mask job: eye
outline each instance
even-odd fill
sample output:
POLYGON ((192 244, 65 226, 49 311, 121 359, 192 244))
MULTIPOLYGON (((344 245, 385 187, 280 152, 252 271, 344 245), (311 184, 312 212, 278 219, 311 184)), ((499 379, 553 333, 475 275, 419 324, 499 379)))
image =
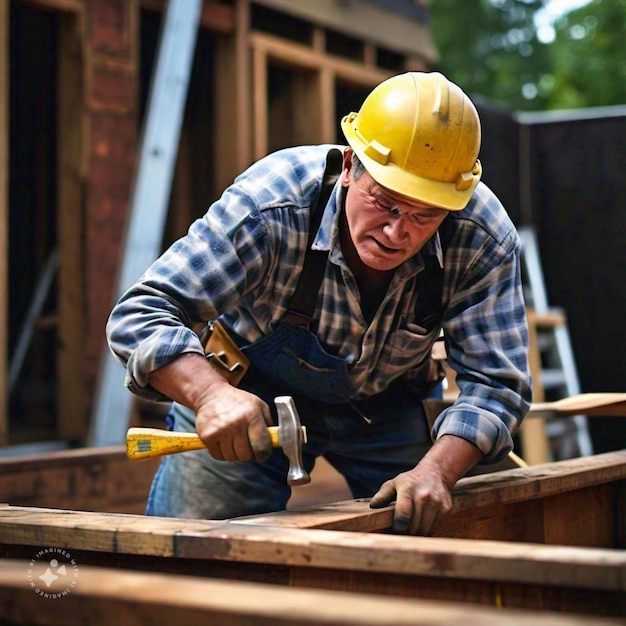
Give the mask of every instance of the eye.
POLYGON ((431 216, 424 216, 419 214, 413 213, 415 214, 411 214, 411 218, 412 222, 418 225, 423 226, 429 224, 435 218, 431 216))
POLYGON ((395 217, 399 216, 401 213, 397 207, 391 203, 380 198, 372 195, 376 207, 380 212, 391 213, 395 217))

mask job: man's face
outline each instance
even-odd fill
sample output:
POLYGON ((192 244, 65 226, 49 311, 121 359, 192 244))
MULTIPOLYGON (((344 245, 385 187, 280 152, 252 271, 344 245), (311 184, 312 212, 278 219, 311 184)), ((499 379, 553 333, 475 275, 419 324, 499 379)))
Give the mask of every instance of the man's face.
POLYGON ((365 170, 356 181, 352 175, 351 161, 346 154, 342 176, 342 186, 349 187, 345 207, 347 221, 352 242, 361 261, 370 268, 380 271, 392 270, 417 253, 433 235, 445 218, 448 211, 400 195, 381 186, 365 170))

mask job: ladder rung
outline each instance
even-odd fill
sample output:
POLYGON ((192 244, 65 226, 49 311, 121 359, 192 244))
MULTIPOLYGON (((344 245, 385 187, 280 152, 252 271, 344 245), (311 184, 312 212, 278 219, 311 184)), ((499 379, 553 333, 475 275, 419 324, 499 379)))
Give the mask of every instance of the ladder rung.
POLYGON ((552 389, 566 385, 567 381, 564 371, 560 369, 543 369, 541 372, 541 380, 542 384, 545 389, 552 389))

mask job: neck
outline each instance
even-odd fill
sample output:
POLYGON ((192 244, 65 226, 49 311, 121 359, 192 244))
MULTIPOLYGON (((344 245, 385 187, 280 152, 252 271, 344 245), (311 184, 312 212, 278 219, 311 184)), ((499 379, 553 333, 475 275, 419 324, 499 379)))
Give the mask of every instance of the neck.
POLYGON ((395 270, 382 271, 371 268, 362 262, 352 240, 344 210, 340 217, 339 232, 342 251, 347 264, 355 279, 359 291, 361 311, 368 324, 372 320, 380 303, 384 299, 395 270))

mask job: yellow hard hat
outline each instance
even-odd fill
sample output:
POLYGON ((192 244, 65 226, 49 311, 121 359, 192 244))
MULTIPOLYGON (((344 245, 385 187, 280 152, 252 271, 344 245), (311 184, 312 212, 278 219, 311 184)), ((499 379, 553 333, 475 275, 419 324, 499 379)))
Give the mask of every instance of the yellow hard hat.
POLYGON ((387 79, 374 88, 363 103, 358 113, 353 112, 342 119, 341 127, 348 142, 370 174, 380 185, 407 197, 448 210, 462 210, 467 204, 481 177, 482 169, 478 156, 481 138, 480 121, 476 108, 464 92, 440 73, 407 72, 387 79))

